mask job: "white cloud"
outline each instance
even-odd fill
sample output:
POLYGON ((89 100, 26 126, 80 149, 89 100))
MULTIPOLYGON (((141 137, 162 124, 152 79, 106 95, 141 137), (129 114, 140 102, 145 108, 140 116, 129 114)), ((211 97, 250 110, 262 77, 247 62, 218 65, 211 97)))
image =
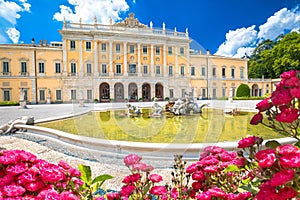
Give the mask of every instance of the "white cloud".
MULTIPOLYGON (((243 47, 252 46, 257 37, 257 31, 253 29, 255 29, 255 25, 250 26, 252 27, 245 28, 241 28, 234 30, 230 30, 226 35, 226 41, 222 44, 219 47, 216 53, 214 54, 219 55, 227 56, 231 57, 237 54, 238 50, 241 51, 240 47, 243 47)), ((245 51, 243 54, 244 55, 245 51)))
POLYGON ((286 8, 281 9, 272 16, 267 19, 267 22, 259 26, 259 31, 254 30, 255 26, 254 25, 250 27, 246 28, 241 28, 234 30, 230 30, 226 35, 226 41, 219 46, 217 52, 214 54, 232 57, 242 57, 246 53, 250 55, 259 41, 267 39, 271 39, 271 40, 275 39, 278 35, 289 32, 297 30, 300 28, 300 13, 298 7, 293 10, 289 10, 286 8))
POLYGON ((18 19, 21 18, 20 12, 30 12, 30 9, 31 5, 26 1, 28 0, 19 0, 19 3, 14 2, 12 1, 8 1, 0 0, 0 18, 1 22, 0 33, 0 43, 7 43, 9 40, 15 42, 13 43, 17 43, 20 36, 20 32, 15 28, 18 19))
POLYGON ((68 0, 68 3, 74 7, 73 11, 69 6, 65 5, 60 5, 60 12, 54 13, 53 19, 59 21, 63 21, 65 17, 66 21, 78 22, 81 18, 83 23, 94 23, 94 17, 96 16, 98 23, 102 23, 109 24, 110 18, 114 21, 117 21, 121 19, 119 15, 123 12, 128 11, 129 7, 125 0, 68 0))
POLYGON ((289 31, 300 28, 300 12, 288 10, 287 8, 283 8, 277 12, 272 16, 268 18, 267 22, 264 24, 259 26, 259 28, 258 37, 262 39, 269 39, 273 40, 274 39, 279 35, 283 33, 288 30, 289 31))
POLYGON ((14 43, 18 43, 20 36, 20 32, 15 28, 9 28, 6 32, 9 37, 13 42, 14 43))

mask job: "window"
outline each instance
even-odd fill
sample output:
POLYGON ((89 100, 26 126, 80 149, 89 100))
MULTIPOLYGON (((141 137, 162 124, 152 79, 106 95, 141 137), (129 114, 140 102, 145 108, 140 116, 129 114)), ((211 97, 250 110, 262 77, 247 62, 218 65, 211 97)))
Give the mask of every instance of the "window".
POLYGON ((195 67, 193 65, 191 68, 191 75, 194 76, 195 76, 195 67))
POLYGON ((235 76, 235 69, 233 68, 231 68, 231 77, 234 78, 235 76))
POLYGON ((202 98, 206 98, 206 89, 204 88, 202 88, 202 98))
POLYGON ((170 45, 168 48, 168 55, 172 55, 172 47, 170 45))
POLYGON ((91 51, 91 43, 92 42, 88 41, 86 43, 86 51, 91 51))
POLYGON ((183 72, 185 71, 184 66, 181 66, 180 68, 180 72, 181 76, 184 76, 185 73, 183 72))
POLYGON ((240 78, 243 79, 244 77, 244 69, 242 68, 240 68, 240 78))
POLYGON ((206 72, 205 67, 202 67, 201 70, 201 75, 204 76, 205 76, 206 73, 204 72, 206 72))
POLYGON ((156 55, 160 55, 160 47, 158 45, 156 48, 156 55))
POLYGON ((27 63, 25 62, 21 62, 21 75, 26 75, 27 73, 27 63))
POLYGON ((39 90, 39 97, 40 101, 45 101, 45 90, 39 90))
POLYGON ((148 53, 147 48, 147 46, 143 46, 143 54, 147 54, 148 53))
POLYGON ((184 55, 184 47, 181 47, 180 50, 180 55, 184 55))
POLYGON ((71 74, 72 76, 76 75, 76 63, 71 63, 71 74))
POLYGON ((216 67, 212 68, 212 76, 216 77, 216 68, 214 68, 216 67))
POLYGON ((92 90, 87 90, 87 99, 90 100, 93 98, 92 95, 92 90))
POLYGON ((104 51, 105 53, 106 49, 106 43, 101 43, 101 51, 104 51))
POLYGON ((225 78, 226 76, 226 68, 224 66, 222 69, 222 77, 225 78))
POLYGON ((9 62, 5 62, 7 61, 3 62, 3 66, 2 69, 3 75, 8 75, 10 71, 9 68, 9 62))
POLYGON ((121 74, 122 73, 121 69, 121 65, 119 64, 117 64, 116 67, 116 72, 117 74, 121 74))
POLYGON ((70 48, 71 50, 75 50, 76 49, 76 45, 75 41, 71 40, 70 43, 70 48))
POLYGON ((129 73, 134 74, 136 73, 136 65, 134 64, 129 64, 129 73))
POLYGON ((222 88, 222 97, 225 97, 226 95, 226 88, 222 88))
POLYGON ((145 65, 143 67, 143 74, 148 74, 148 67, 149 66, 145 65))
POLYGON ((26 100, 27 102, 28 98, 28 90, 27 89, 23 89, 24 96, 24 100, 26 100))
POLYGON ((157 75, 161 73, 160 70, 160 66, 156 66, 156 73, 157 75))
POLYGON ((61 73, 61 67, 60 63, 55 63, 55 73, 61 73))
POLYGON ((3 90, 3 101, 10 101, 11 99, 10 90, 3 90))
POLYGON ((62 99, 62 91, 60 90, 56 90, 55 94, 56 92, 56 99, 57 101, 61 101, 62 99))
POLYGON ((213 88, 213 92, 212 90, 213 94, 213 98, 216 98, 217 96, 217 92, 216 88, 213 88))
POLYGON ((71 100, 76 100, 76 90, 71 90, 71 100))
POLYGON ((130 45, 130 52, 131 54, 134 53, 134 45, 130 45))
POLYGON ((45 73, 45 69, 44 64, 43 62, 39 62, 38 65, 39 69, 39 73, 45 73))
POLYGON ((168 72, 169 76, 173 76, 173 66, 169 66, 169 74, 168 72))
POLYGON ((115 48, 116 46, 116 53, 120 53, 121 50, 120 45, 121 44, 116 44, 115 48))
POLYGON ((91 63, 87 63, 86 66, 86 71, 87 75, 91 75, 92 73, 92 64, 91 63))
POLYGON ((107 74, 107 65, 106 64, 102 64, 102 74, 107 74))
POLYGON ((170 96, 170 98, 174 98, 174 90, 172 89, 169 90, 170 96))

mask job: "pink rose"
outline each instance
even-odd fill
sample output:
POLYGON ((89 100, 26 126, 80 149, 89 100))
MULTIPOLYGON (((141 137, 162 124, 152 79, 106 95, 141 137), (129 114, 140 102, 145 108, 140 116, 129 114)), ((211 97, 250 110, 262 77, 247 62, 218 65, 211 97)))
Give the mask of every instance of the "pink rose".
POLYGON ((15 197, 20 196, 27 190, 21 186, 13 184, 11 185, 7 185, 3 187, 3 194, 9 197, 15 197))
POLYGON ((284 187, 284 188, 279 189, 278 193, 282 199, 292 199, 296 197, 297 197, 298 193, 297 191, 296 191, 292 188, 288 187, 284 187))
POLYGON ((203 172, 202 171, 198 171, 192 174, 192 179, 195 180, 200 181, 201 180, 205 180, 206 178, 203 172))
POLYGON ((190 165, 189 165, 186 170, 187 171, 185 172, 190 174, 198 170, 198 163, 194 163, 190 165))
POLYGON ((202 188, 202 183, 198 182, 193 182, 192 185, 193 189, 197 191, 202 188))
POLYGON ((257 104, 256 105, 256 109, 257 109, 261 112, 265 111, 266 110, 271 108, 272 106, 272 104, 270 98, 266 98, 257 104))
POLYGON ((280 75, 281 80, 282 79, 288 79, 294 77, 296 77, 297 73, 297 71, 295 70, 292 70, 284 72, 280 75))
POLYGON ((274 187, 279 186, 285 184, 290 181, 293 180, 295 173, 295 171, 293 170, 282 170, 274 174, 272 179, 271 180, 270 184, 274 187))
POLYGON ((119 199, 119 195, 120 197, 119 193, 108 193, 106 196, 108 200, 115 200, 119 199))
POLYGON ((257 137, 255 136, 249 136, 249 137, 241 139, 238 143, 238 148, 246 148, 252 146, 256 143, 257 137))
POLYGON ((298 154, 286 154, 288 155, 284 155, 279 158, 279 164, 284 167, 289 168, 299 168, 300 166, 300 155, 298 154))
POLYGON ((135 186, 129 185, 128 186, 124 186, 122 187, 120 192, 121 196, 125 197, 129 197, 134 191, 136 188, 135 186))
POLYGON ((281 155, 294 154, 298 154, 300 153, 299 149, 295 146, 291 144, 284 144, 286 145, 282 145, 277 147, 278 151, 279 154, 281 155))
POLYGON ((260 151, 255 154, 255 157, 258 161, 259 166, 265 168, 272 166, 275 162, 276 160, 276 156, 275 154, 276 150, 274 149, 265 149, 260 151))
POLYGON ((134 183, 138 181, 141 177, 142 176, 138 173, 134 174, 128 176, 125 176, 122 182, 128 184, 130 183, 134 183))
POLYGON ((276 120, 279 122, 284 122, 291 123, 297 119, 298 119, 299 116, 298 109, 292 109, 288 108, 290 109, 286 109, 282 111, 278 114, 277 113, 276 120))
POLYGON ((290 89, 290 94, 291 94, 293 98, 300 98, 300 87, 295 87, 290 89))
POLYGON ((258 114, 255 114, 252 118, 250 122, 251 125, 256 125, 262 122, 263 118, 263 115, 260 113, 256 113, 258 114))
POLYGON ((150 194, 157 195, 163 195, 167 193, 166 187, 162 186, 154 186, 150 189, 149 193, 150 191, 150 194))
POLYGON ((289 90, 285 89, 281 89, 283 90, 276 90, 272 93, 271 98, 273 104, 276 105, 280 105, 289 104, 292 100, 293 98, 290 93, 289 90))
POLYGON ((161 175, 155 174, 151 174, 149 177, 150 180, 154 183, 161 182, 163 179, 161 175))
POLYGON ((130 154, 124 157, 124 162, 126 166, 129 166, 139 162, 141 159, 141 157, 136 154, 130 154))

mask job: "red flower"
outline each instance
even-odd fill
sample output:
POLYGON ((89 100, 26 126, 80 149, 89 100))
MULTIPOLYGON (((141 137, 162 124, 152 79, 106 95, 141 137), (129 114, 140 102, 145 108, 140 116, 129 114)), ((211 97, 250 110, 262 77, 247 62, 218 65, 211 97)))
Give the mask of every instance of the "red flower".
POLYGON ((298 109, 293 109, 287 108, 289 109, 286 109, 282 111, 276 116, 276 120, 280 122, 284 122, 291 123, 297 119, 298 119, 299 116, 298 109))
POLYGON ((166 187, 162 186, 153 186, 150 190, 150 194, 157 195, 163 195, 167 193, 166 187))
POLYGON ((275 149, 265 149, 260 151, 255 154, 255 157, 258 161, 260 167, 266 168, 271 166, 275 163, 276 157, 275 153, 275 149))
POLYGON ((300 166, 300 154, 286 154, 288 155, 283 155, 283 156, 279 158, 279 162, 281 166, 289 168, 299 168, 300 166))
POLYGON ((288 79, 294 77, 296 77, 297 73, 297 71, 295 70, 292 70, 284 72, 279 76, 283 79, 288 79))
POLYGON ((238 143, 238 148, 246 148, 254 145, 254 143, 255 145, 258 137, 254 136, 249 136, 249 137, 241 139, 238 143))
POLYGON ((290 89, 290 94, 291 94, 293 98, 300 98, 300 87, 295 87, 290 89))
POLYGON ((290 181, 294 178, 295 172, 294 170, 282 170, 274 174, 272 179, 271 180, 270 184, 274 187, 282 185, 290 181))
POLYGON ((263 116, 261 113, 256 113, 258 114, 255 114, 252 118, 250 122, 251 125, 256 125, 262 122, 263 116))
POLYGON ((270 98, 266 98, 257 104, 256 105, 256 109, 257 109, 261 112, 262 112, 272 107, 272 104, 270 98))
POLYGON ((193 189, 197 191, 202 188, 202 183, 198 182, 193 182, 192 185, 193 189))
POLYGON ((163 180, 162 176, 157 174, 151 174, 149 177, 149 178, 153 183, 160 182, 163 180))
POLYGON ((203 172, 202 171, 198 171, 192 174, 192 179, 195 180, 201 181, 199 180, 205 180, 206 177, 205 176, 203 172))
POLYGON ((276 90, 272 93, 271 98, 273 104, 276 105, 280 105, 289 104, 292 100, 293 98, 290 93, 289 90, 285 89, 281 89, 283 90, 276 90))
POLYGON ((282 155, 295 154, 300 153, 299 149, 295 146, 291 144, 287 144, 285 145, 284 145, 277 147, 278 151, 279 154, 282 155))
POLYGON ((189 165, 186 170, 186 173, 192 173, 198 170, 198 163, 194 163, 190 165, 189 165))
POLYGON ((130 185, 126 185, 128 186, 124 186, 122 187, 120 192, 121 196, 125 197, 129 197, 133 192, 136 188, 137 187, 130 185))
POLYGON ((133 183, 137 182, 140 178, 141 177, 139 173, 135 173, 137 174, 128 175, 130 176, 125 176, 125 177, 122 182, 127 184, 132 183, 133 183))
POLYGON ((125 157, 124 158, 124 162, 126 166, 129 166, 134 164, 140 161, 141 159, 141 157, 135 154, 130 154, 125 157))
POLYGON ((278 193, 282 199, 292 199, 298 195, 298 194, 299 193, 292 188, 288 187, 284 187, 284 188, 279 189, 278 193))
POLYGON ((119 199, 119 193, 108 193, 106 196, 108 200, 115 200, 119 199))

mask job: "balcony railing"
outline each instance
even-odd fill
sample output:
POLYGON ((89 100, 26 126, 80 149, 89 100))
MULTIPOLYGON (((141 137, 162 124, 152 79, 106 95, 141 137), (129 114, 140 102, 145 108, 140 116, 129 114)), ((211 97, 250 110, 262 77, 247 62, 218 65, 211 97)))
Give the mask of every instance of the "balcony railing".
POLYGON ((2 75, 5 76, 10 76, 11 74, 11 72, 2 72, 2 75))

